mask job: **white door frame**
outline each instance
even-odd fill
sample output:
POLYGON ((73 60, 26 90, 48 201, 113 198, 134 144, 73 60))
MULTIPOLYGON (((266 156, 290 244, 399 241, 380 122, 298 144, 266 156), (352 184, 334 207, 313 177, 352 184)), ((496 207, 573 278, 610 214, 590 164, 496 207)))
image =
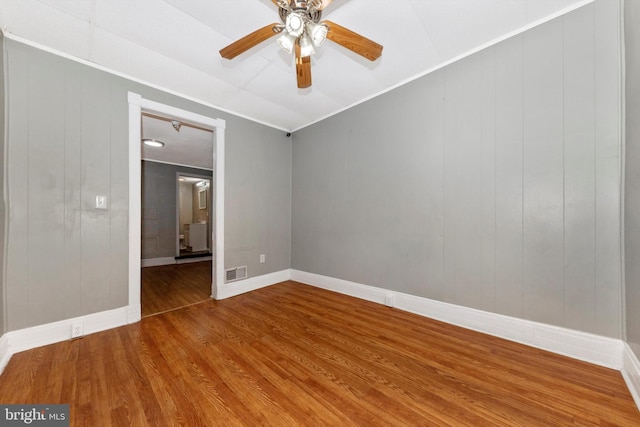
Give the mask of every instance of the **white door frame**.
POLYGON ((128 92, 129 112, 129 272, 128 276, 129 290, 128 323, 132 323, 140 320, 141 316, 140 294, 141 289, 141 115, 143 111, 157 114, 166 115, 208 128, 213 129, 214 157, 213 161, 214 167, 216 192, 215 215, 215 229, 213 239, 215 243, 211 295, 214 299, 217 294, 217 284, 224 284, 224 187, 225 121, 221 119, 216 119, 146 99, 136 93, 128 92))

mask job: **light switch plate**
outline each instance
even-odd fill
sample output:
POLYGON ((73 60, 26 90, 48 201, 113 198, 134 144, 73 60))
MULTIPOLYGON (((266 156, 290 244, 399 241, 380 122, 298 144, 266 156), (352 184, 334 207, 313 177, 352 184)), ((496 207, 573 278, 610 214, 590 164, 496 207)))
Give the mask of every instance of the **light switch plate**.
POLYGON ((96 209, 107 209, 107 196, 103 196, 100 195, 96 196, 96 203, 95 205, 96 209))

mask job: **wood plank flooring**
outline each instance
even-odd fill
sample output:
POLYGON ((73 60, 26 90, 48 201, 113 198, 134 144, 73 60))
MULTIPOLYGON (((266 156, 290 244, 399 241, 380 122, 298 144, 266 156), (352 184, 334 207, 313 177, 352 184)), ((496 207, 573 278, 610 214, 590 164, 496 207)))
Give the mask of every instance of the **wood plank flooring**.
POLYGON ((212 269, 212 261, 207 261, 193 263, 179 264, 143 268, 141 274, 141 311, 143 317, 171 310, 211 299, 212 269))
POLYGON ((0 378, 0 403, 70 403, 72 425, 77 426, 296 426, 441 426, 544 426, 563 425, 640 426, 640 415, 619 372, 578 361, 428 319, 405 312, 293 282, 286 282, 221 301, 209 301, 142 319, 139 323, 14 355, 0 378))

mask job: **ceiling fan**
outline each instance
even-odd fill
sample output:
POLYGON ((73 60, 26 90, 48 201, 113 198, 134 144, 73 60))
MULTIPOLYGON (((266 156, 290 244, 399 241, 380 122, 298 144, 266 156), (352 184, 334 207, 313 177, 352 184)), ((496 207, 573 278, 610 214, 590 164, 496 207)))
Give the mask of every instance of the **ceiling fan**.
POLYGON ((383 46, 352 31, 328 20, 320 22, 323 11, 333 0, 313 0, 309 1, 295 0, 272 0, 277 7, 282 24, 275 23, 270 24, 251 33, 220 50, 221 57, 228 59, 232 59, 251 48, 275 35, 280 34, 278 41, 279 46, 288 53, 295 52, 296 71, 298 88, 306 88, 311 86, 311 67, 310 56, 315 53, 315 48, 320 46, 327 38, 372 61, 380 57, 382 53, 383 46))

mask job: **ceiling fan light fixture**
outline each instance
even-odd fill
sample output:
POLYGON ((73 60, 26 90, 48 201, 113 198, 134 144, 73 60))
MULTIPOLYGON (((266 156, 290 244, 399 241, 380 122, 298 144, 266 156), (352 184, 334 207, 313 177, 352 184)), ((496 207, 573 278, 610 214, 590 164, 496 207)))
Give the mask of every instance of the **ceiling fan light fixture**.
POLYGON ((296 37, 292 36, 292 35, 285 31, 283 31, 283 33, 277 40, 279 47, 288 53, 290 54, 294 51, 293 50, 295 43, 296 37))
POLYGON ((305 26, 304 27, 305 20, 300 14, 296 13, 288 13, 285 24, 286 31, 290 34, 295 37, 299 37, 304 32, 305 26))
POLYGON ((310 36, 314 46, 318 47, 322 45, 326 39, 328 31, 328 27, 324 24, 319 24, 309 21, 306 26, 307 32, 310 36))
POLYGON ((304 35, 299 38, 300 52, 300 56, 303 57, 307 57, 312 55, 316 53, 315 50, 314 46, 309 36, 305 33, 304 35))
POLYGON ((159 140, 153 139, 143 139, 142 142, 147 146, 159 148, 164 146, 166 144, 165 143, 159 140))

